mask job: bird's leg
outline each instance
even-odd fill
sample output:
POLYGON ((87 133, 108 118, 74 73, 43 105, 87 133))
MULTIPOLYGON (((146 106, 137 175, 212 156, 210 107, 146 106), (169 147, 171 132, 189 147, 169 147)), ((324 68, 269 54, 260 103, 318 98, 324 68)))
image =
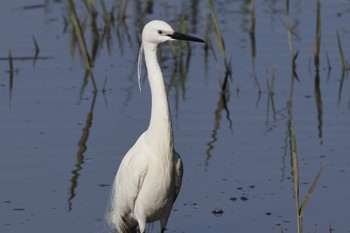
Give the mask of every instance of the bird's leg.
POLYGON ((146 218, 139 218, 137 219, 140 233, 146 233, 146 218))
POLYGON ((140 225, 139 227, 136 231, 136 233, 146 233, 146 227, 144 226, 142 231, 140 227, 140 225))
POLYGON ((166 226, 168 221, 169 215, 160 219, 161 231, 161 233, 164 233, 166 229, 166 226))

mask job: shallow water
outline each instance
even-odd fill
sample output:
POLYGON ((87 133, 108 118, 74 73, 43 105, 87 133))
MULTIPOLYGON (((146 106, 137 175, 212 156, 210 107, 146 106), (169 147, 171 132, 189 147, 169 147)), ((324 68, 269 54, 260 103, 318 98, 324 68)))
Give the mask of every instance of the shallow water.
MULTIPOLYGON (((206 53, 204 45, 191 43, 190 56, 186 43, 183 57, 174 59, 169 45, 162 46, 161 59, 165 80, 169 88, 169 99, 172 113, 176 148, 183 158, 185 171, 182 189, 169 221, 167 232, 280 232, 281 227, 287 232, 296 232, 296 215, 289 141, 287 104, 292 72, 284 10, 285 1, 256 1, 256 55, 253 61, 249 32, 250 4, 242 1, 215 1, 215 8, 225 42, 227 57, 232 60, 233 73, 227 105, 229 118, 221 100, 219 79, 224 77, 223 59, 217 45, 207 1, 154 2, 150 5, 137 1, 127 1, 124 24, 116 17, 117 24, 111 28, 110 42, 100 40, 93 70, 99 92, 94 96, 90 79, 83 90, 85 66, 77 44, 72 46, 72 25, 65 26, 65 18, 69 20, 69 5, 64 1, 16 1, 4 0, 0 9, 0 126, 0 232, 108 232, 104 217, 115 172, 123 156, 147 126, 150 112, 150 93, 146 80, 139 93, 137 82, 136 63, 141 28, 150 19, 162 19, 169 22, 176 30, 180 29, 182 16, 188 33, 208 40, 207 31, 218 62, 217 67, 212 48, 206 53), (267 78, 270 82, 275 68, 275 77, 273 103, 269 100, 267 78), (9 72, 8 49, 12 53, 14 70, 12 79, 9 72), (32 35, 41 49, 36 59, 23 60, 36 56, 32 35), (224 213, 217 215, 211 213, 219 207, 224 213), (254 78, 253 64, 261 92, 254 78), (187 72, 181 62, 188 65, 187 72)), ((350 10, 348 1, 323 0, 321 4, 321 16, 322 31, 319 78, 317 79, 313 60, 314 42, 316 35, 316 1, 290 1, 290 23, 294 26, 293 49, 299 52, 296 62, 296 71, 300 81, 294 83, 293 110, 299 160, 301 201, 321 166, 323 170, 320 180, 304 212, 304 232, 328 232, 329 224, 338 232, 350 232, 349 216, 350 172, 349 142, 350 126, 350 97, 348 73, 342 74, 336 31, 339 31, 345 59, 349 60, 350 36, 348 26, 350 10), (331 66, 328 70, 327 56, 331 66)), ((90 53, 94 40, 90 18, 84 4, 77 4, 77 12, 86 25, 85 36, 90 53)), ((96 17, 99 36, 103 34, 104 22, 100 2, 95 1, 100 14, 96 17)), ((157 222, 150 227, 150 232, 160 232, 157 222)), ((115 12, 119 12, 121 2, 117 0, 115 12)), ((181 50, 174 41, 171 46, 177 51, 181 50)), ((106 1, 107 8, 111 9, 112 1, 106 1)))

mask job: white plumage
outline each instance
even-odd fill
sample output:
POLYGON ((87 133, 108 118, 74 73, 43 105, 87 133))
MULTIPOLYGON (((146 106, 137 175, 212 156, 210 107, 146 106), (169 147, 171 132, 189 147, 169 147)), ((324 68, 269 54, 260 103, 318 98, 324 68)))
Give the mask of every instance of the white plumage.
POLYGON ((108 214, 108 220, 118 233, 127 233, 136 232, 138 226, 141 233, 145 233, 146 229, 146 223, 160 220, 161 232, 164 232, 171 210, 180 190, 183 173, 183 167, 180 155, 174 149, 171 117, 168 105, 166 90, 161 69, 157 60, 157 50, 160 43, 172 40, 188 40, 200 42, 204 42, 203 40, 183 34, 175 32, 166 22, 155 20, 146 24, 142 32, 142 42, 139 55, 139 70, 138 75, 140 84, 140 70, 143 53, 145 54, 145 59, 151 91, 152 99, 152 106, 150 122, 147 130, 141 135, 133 146, 124 157, 119 167, 112 189, 110 204, 110 211, 108 214))

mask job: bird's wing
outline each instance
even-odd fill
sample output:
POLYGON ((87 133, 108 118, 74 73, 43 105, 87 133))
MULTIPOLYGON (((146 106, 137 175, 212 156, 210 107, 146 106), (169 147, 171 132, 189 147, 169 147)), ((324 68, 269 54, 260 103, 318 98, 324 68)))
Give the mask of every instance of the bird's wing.
POLYGON ((181 186, 182 182, 183 172, 183 164, 181 158, 181 156, 175 151, 174 155, 175 173, 175 201, 180 191, 181 186))
POLYGON ((148 169, 147 157, 145 155, 142 151, 144 146, 143 135, 141 135, 134 145, 127 153, 124 157, 122 161, 118 170, 117 177, 116 186, 117 192, 117 197, 119 204, 123 208, 126 213, 133 210, 135 202, 141 188, 148 169))

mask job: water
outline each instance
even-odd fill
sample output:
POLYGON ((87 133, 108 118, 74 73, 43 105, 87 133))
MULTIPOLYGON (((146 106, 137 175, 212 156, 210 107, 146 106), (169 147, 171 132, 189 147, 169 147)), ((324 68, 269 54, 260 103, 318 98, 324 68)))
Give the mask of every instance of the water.
MULTIPOLYGON (((169 98, 173 120, 176 148, 182 156, 185 168, 183 185, 168 224, 168 232, 280 232, 281 225, 285 232, 296 232, 296 218, 288 132, 288 117, 287 104, 290 89, 291 65, 287 33, 285 26, 284 1, 256 1, 256 46, 255 69, 261 92, 255 82, 249 32, 250 4, 242 1, 215 1, 215 8, 225 42, 228 59, 232 59, 233 75, 228 103, 229 117, 221 102, 219 78, 223 78, 224 66, 220 51, 217 46, 213 27, 209 10, 206 1, 155 2, 151 5, 137 1, 128 1, 125 12, 125 22, 112 27, 110 43, 100 40, 93 71, 99 91, 94 99, 91 82, 83 89, 85 66, 77 45, 72 51, 72 24, 66 27, 64 17, 69 19, 69 7, 66 1, 13 1, 5 0, 0 10, 0 58, 0 103, 0 232, 108 232, 104 219, 112 181, 121 158, 147 126, 150 112, 150 91, 145 80, 141 94, 137 85, 136 62, 141 30, 144 23, 152 19, 164 19, 179 29, 182 15, 188 32, 204 39, 207 30, 219 64, 219 72, 211 48, 206 55, 203 45, 192 43, 188 71, 181 69, 179 56, 175 61, 169 45, 163 46, 161 52, 163 72, 169 88, 169 98), (37 60, 13 60, 14 72, 11 80, 7 58, 9 48, 13 57, 35 57, 35 48, 32 35, 38 43, 40 50, 37 60), (275 114, 268 94, 267 79, 271 82, 275 68, 274 101, 275 114), (223 210, 221 214, 212 214, 213 210, 223 210)), ((297 140, 300 175, 300 194, 302 200, 320 167, 324 168, 319 182, 305 210, 304 217, 304 232, 327 232, 330 223, 336 232, 350 232, 349 217, 350 174, 349 143, 350 124, 349 109, 349 82, 347 73, 342 77, 336 30, 340 35, 345 57, 349 60, 350 37, 348 27, 350 6, 347 1, 323 0, 321 12, 322 33, 320 59, 319 89, 315 88, 316 75, 313 60, 313 48, 316 31, 316 1, 292 1, 290 7, 291 23, 294 28, 293 44, 295 51, 299 51, 296 70, 300 81, 294 83, 293 112, 297 140), (320 91, 322 101, 317 102, 315 89, 320 91), (327 55, 332 69, 328 71, 327 55)), ((90 18, 83 4, 77 4, 77 11, 81 19, 85 19, 87 45, 90 51, 94 40, 90 18)), ((102 37, 104 24, 100 1, 95 2, 100 13, 97 17, 98 32, 102 37)), ((159 232, 157 223, 151 226, 151 232, 159 232)), ((188 50, 184 49, 183 61, 186 65, 188 50)), ((115 12, 119 12, 121 2, 117 1, 115 12)), ((112 1, 106 1, 107 8, 111 9, 112 1)))

